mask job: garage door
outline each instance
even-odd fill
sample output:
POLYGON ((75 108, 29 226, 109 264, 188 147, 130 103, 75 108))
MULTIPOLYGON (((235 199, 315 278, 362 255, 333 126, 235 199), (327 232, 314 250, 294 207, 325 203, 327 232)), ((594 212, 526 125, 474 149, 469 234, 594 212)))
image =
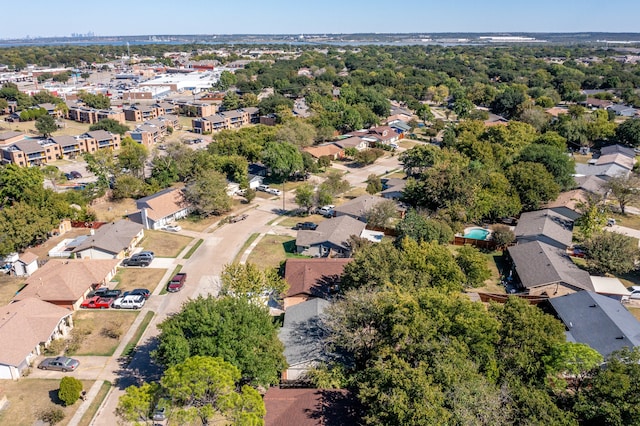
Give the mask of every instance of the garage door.
POLYGON ((12 367, 5 365, 1 365, 0 363, 0 379, 13 379, 11 372, 12 367))

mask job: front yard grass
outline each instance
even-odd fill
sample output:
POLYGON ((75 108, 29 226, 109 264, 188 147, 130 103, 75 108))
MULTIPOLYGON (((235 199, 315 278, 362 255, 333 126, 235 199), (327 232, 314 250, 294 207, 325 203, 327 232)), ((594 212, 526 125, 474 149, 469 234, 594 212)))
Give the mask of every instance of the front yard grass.
POLYGON ((616 224, 622 226, 626 227, 640 230, 640 215, 628 214, 623 215, 615 212, 609 213, 609 217, 616 219, 616 224))
POLYGON ((311 214, 307 216, 290 216, 278 222, 278 225, 289 228, 293 228, 297 223, 302 222, 308 222, 319 223, 325 220, 323 216, 316 214, 311 214))
POLYGON ((168 257, 173 258, 177 257, 193 238, 186 236, 163 231, 151 230, 146 230, 144 238, 139 245, 146 250, 154 251, 156 257, 168 257))
POLYGON ((301 256, 295 253, 295 241, 291 236, 271 235, 265 235, 252 251, 248 257, 247 262, 255 264, 263 268, 278 267, 283 260, 290 257, 308 257, 306 256, 301 256))
POLYGON ((118 282, 116 288, 124 292, 138 288, 146 288, 153 293, 167 269, 145 268, 132 268, 120 268, 112 280, 118 282))
POLYGON ((88 334, 83 335, 78 349, 68 355, 108 356, 112 356, 120 342, 120 338, 129 329, 139 312, 137 311, 126 311, 110 309, 109 310, 81 311, 74 312, 74 332, 83 334, 83 332, 88 334), (104 330, 111 330, 121 335, 117 338, 109 337, 105 335, 104 330))
MULTIPOLYGON (((63 412, 65 416, 60 425, 66 425, 71 419, 73 415, 80 405, 80 401, 66 408, 58 398, 58 392, 60 381, 59 379, 32 379, 26 378, 17 381, 9 380, 0 380, 0 384, 8 400, 8 404, 0 413, 0 424, 7 425, 34 425, 38 417, 38 415, 42 410, 50 408, 60 408, 63 412)), ((86 380, 81 380, 84 390, 90 389, 94 382, 86 380)))
POLYGON ((254 233, 249 236, 249 237, 245 242, 236 255, 233 261, 233 263, 238 263, 250 245, 257 239, 260 234, 258 233, 254 233))
POLYGON ((179 225, 185 230, 197 232, 202 232, 210 226, 221 219, 219 216, 211 216, 204 218, 202 218, 196 215, 191 215, 186 218, 179 221, 179 225))
POLYGON ((0 307, 9 304, 12 299, 15 295, 24 285, 24 279, 6 274, 0 274, 0 307))

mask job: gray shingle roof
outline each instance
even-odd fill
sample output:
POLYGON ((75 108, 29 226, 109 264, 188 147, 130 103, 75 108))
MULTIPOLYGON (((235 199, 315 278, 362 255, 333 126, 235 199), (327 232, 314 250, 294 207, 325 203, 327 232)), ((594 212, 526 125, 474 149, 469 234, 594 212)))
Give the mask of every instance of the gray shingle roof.
POLYGON ((515 269, 523 287, 528 288, 533 288, 544 285, 558 283, 564 283, 577 289, 594 290, 589 274, 575 265, 566 253, 566 251, 538 241, 515 245, 508 248, 509 255, 513 261, 515 269))
POLYGON ((353 218, 349 216, 342 216, 323 221, 319 224, 315 231, 306 230, 302 230, 297 233, 296 245, 306 247, 328 242, 348 250, 347 241, 351 235, 355 235, 360 236, 366 225, 365 223, 353 218))
POLYGON ((343 214, 358 218, 363 218, 370 209, 383 202, 387 201, 386 199, 378 196, 368 195, 362 195, 350 201, 335 208, 336 215, 343 214))
POLYGON ((114 223, 109 223, 102 226, 96 230, 94 235, 89 237, 73 250, 74 253, 93 248, 99 249, 106 252, 116 254, 129 247, 134 237, 143 229, 142 225, 132 222, 124 220, 120 220, 114 223))
POLYGON ((632 347, 640 345, 640 322, 617 300, 588 291, 582 291, 572 294, 550 299, 549 302, 567 328, 571 338, 577 342, 587 344, 605 357, 624 347, 632 347))
POLYGON ((572 239, 573 221, 569 218, 557 212, 547 209, 523 213, 515 229, 515 234, 518 242, 541 241, 560 247, 566 247, 572 244, 572 239))
POLYGON ((322 322, 322 315, 326 307, 331 303, 321 298, 315 298, 305 302, 292 306, 286 310, 284 320, 283 326, 279 332, 279 337, 285 347, 284 354, 287 362, 290 366, 309 361, 322 360, 328 358, 324 349, 323 341, 326 336, 326 330, 322 322))

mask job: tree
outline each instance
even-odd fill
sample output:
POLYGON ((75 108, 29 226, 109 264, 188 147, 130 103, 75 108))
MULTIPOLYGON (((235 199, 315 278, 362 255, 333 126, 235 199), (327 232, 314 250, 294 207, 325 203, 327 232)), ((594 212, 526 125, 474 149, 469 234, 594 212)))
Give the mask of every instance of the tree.
POLYGON ((112 196, 114 199, 135 198, 139 198, 145 195, 146 190, 146 186, 144 181, 134 176, 126 174, 117 177, 114 182, 112 196))
POLYGON ((574 392, 579 391, 581 386, 587 377, 603 362, 603 358, 601 354, 586 344, 571 342, 565 342, 554 347, 545 363, 547 367, 548 374, 558 376, 562 381, 564 377, 572 377, 571 381, 574 392))
POLYGON ((396 241, 400 242, 406 237, 411 238, 418 242, 425 241, 436 241, 440 244, 447 244, 453 240, 454 233, 449 225, 441 221, 435 219, 431 219, 426 215, 421 213, 414 209, 410 209, 405 216, 396 226, 397 237, 396 241))
POLYGON ((491 240, 495 242, 498 248, 504 248, 516 240, 515 234, 508 226, 504 225, 496 225, 493 230, 491 236, 491 240))
POLYGON ((491 105, 492 110, 497 114, 503 115, 507 118, 511 118, 517 115, 520 111, 527 98, 525 91, 520 87, 512 86, 508 86, 503 92, 497 95, 491 105))
POLYGON ((313 144, 316 136, 316 131, 314 126, 302 120, 297 119, 288 121, 280 126, 276 134, 277 141, 282 141, 290 143, 301 148, 307 147, 313 144))
POLYGON ((83 92, 78 93, 78 98, 84 102, 88 106, 92 108, 106 110, 110 109, 111 105, 110 98, 102 94, 95 94, 83 92))
POLYGON ((252 93, 244 93, 241 97, 240 101, 240 105, 242 108, 255 107, 259 104, 259 101, 258 96, 252 93))
POLYGON ((629 119, 619 125, 616 130, 615 135, 617 140, 621 143, 629 146, 636 147, 640 146, 640 119, 629 119))
POLYGON ((372 148, 361 151, 358 151, 353 159, 359 164, 364 166, 373 164, 376 160, 384 155, 384 151, 380 149, 375 148, 372 148))
POLYGON ((278 340, 276 327, 264 306, 256 304, 246 299, 226 296, 217 299, 212 297, 194 299, 185 303, 180 311, 161 323, 158 348, 154 355, 155 359, 163 365, 169 367, 183 362, 189 357, 199 355, 220 356, 239 369, 244 382, 262 385, 276 384, 279 380, 279 373, 285 366, 282 343, 278 340))
POLYGON ((116 415, 125 421, 134 423, 141 422, 147 422, 150 418, 159 394, 160 388, 158 383, 153 382, 149 383, 145 383, 141 386, 130 386, 125 389, 125 393, 119 397, 118 404, 115 411, 116 415))
POLYGON ((579 231, 583 238, 587 239, 591 238, 593 234, 600 231, 604 227, 607 222, 607 208, 603 202, 602 197, 598 196, 589 196, 585 202, 579 202, 576 206, 581 215, 574 223, 579 226, 579 231))
POLYGON ((14 202, 25 201, 31 204, 35 204, 43 198, 43 184, 44 180, 42 172, 38 167, 23 167, 13 164, 9 164, 0 168, 0 205, 10 204, 14 202))
POLYGON ((335 196, 344 192, 350 188, 350 185, 347 180, 343 179, 341 172, 333 171, 328 174, 326 179, 320 186, 320 191, 325 191, 332 196, 335 196))
POLYGON ((308 183, 304 183, 296 188, 295 193, 295 202, 301 207, 306 209, 307 214, 313 206, 314 202, 314 189, 312 185, 308 183))
POLYGON ((240 99, 236 92, 228 92, 225 96, 222 102, 221 106, 224 111, 229 111, 237 109, 240 107, 240 99))
POLYGON ((130 130, 129 126, 124 125, 113 119, 107 119, 109 118, 98 121, 97 123, 91 125, 89 128, 90 131, 100 130, 104 130, 112 133, 117 134, 124 136, 126 132, 130 130))
POLYGON ((366 192, 372 195, 382 191, 383 187, 381 179, 375 174, 370 174, 365 182, 367 183, 366 192))
POLYGON ((279 276, 276 269, 260 269, 254 264, 250 263, 244 264, 233 263, 225 266, 221 276, 222 285, 221 294, 244 298, 251 300, 256 303, 260 303, 263 297, 271 297, 278 298, 284 295, 288 288, 287 282, 279 276))
POLYGON ((256 192, 255 190, 251 188, 247 188, 245 191, 244 197, 247 202, 247 203, 251 203, 255 198, 256 196, 256 192))
POLYGON ((57 183, 63 182, 67 180, 64 174, 57 167, 53 166, 46 166, 42 169, 42 173, 45 179, 49 180, 54 190, 57 191, 57 183))
POLYGON ((254 425, 262 423, 262 419, 266 412, 261 396, 256 390, 246 385, 237 390, 241 375, 240 370, 230 363, 225 361, 221 357, 193 356, 180 363, 170 367, 161 378, 161 386, 167 393, 172 403, 176 408, 174 415, 178 416, 182 414, 187 418, 192 416, 200 419, 203 425, 208 424, 208 420, 217 414, 222 415, 236 424, 254 425))
POLYGON ((623 274, 634 269, 636 262, 640 256, 640 252, 637 245, 637 241, 633 238, 614 232, 601 231, 596 233, 590 238, 583 242, 588 266, 594 270, 601 273, 610 273, 616 275, 623 274))
POLYGON ((94 153, 85 153, 83 157, 87 164, 87 168, 91 173, 95 174, 98 179, 97 181, 100 186, 104 188, 108 188, 111 177, 115 175, 117 169, 113 154, 110 150, 99 150, 94 153))
POLYGON ((59 224, 59 219, 55 217, 49 209, 43 208, 37 205, 33 206, 25 202, 16 202, 10 206, 6 206, 0 210, 0 255, 5 255, 14 252, 22 251, 32 245, 40 244, 48 239, 48 234, 55 225, 59 224))
POLYGON ((457 250, 456 261, 467 278, 467 286, 472 287, 479 287, 483 285, 485 281, 491 277, 491 272, 488 266, 486 257, 476 248, 470 245, 466 245, 461 247, 457 250))
POLYGON ((220 215, 231 209, 231 199, 226 191, 227 183, 225 176, 214 170, 205 170, 196 175, 190 183, 183 190, 184 197, 186 202, 193 206, 195 212, 203 216, 220 215))
POLYGON ((385 228, 391 219, 395 218, 398 214, 396 201, 390 200, 385 200, 378 203, 367 211, 365 212, 365 216, 367 224, 368 225, 375 228, 385 228))
POLYGON ((67 376, 61 379, 58 394, 59 399, 63 401, 66 406, 73 405, 80 397, 81 392, 83 388, 82 382, 76 378, 69 376, 67 376))
POLYGON ((561 189, 566 190, 573 187, 574 181, 572 176, 575 172, 575 163, 573 159, 567 155, 564 150, 552 146, 548 146, 537 144, 532 144, 525 147, 521 152, 518 161, 522 161, 542 164, 554 177, 555 182, 559 185, 561 189))
POLYGON ((146 147, 130 138, 131 137, 125 137, 122 141, 120 151, 118 157, 118 168, 126 170, 134 176, 138 178, 144 178, 144 169, 147 157, 148 157, 148 151, 146 147))
POLYGON ((295 145, 285 142, 268 142, 263 153, 263 162, 271 171, 274 175, 283 180, 303 169, 303 161, 301 153, 295 145))
POLYGON ((505 174, 518 193, 522 205, 525 210, 533 210, 537 209, 544 203, 548 201, 553 200, 557 197, 560 191, 560 187, 555 181, 553 176, 542 164, 527 162, 520 162, 508 168, 505 174))
POLYGON ((626 207, 627 205, 636 201, 640 200, 640 178, 634 174, 630 174, 626 176, 622 175, 614 176, 608 179, 604 185, 605 189, 609 190, 618 203, 621 213, 625 215, 626 207))
POLYGON ((58 128, 54 118, 48 114, 37 118, 35 126, 39 133, 44 137, 49 137, 58 128))
POLYGON ((218 90, 225 91, 237 83, 237 78, 235 74, 226 70, 221 73, 218 81, 215 86, 218 90))

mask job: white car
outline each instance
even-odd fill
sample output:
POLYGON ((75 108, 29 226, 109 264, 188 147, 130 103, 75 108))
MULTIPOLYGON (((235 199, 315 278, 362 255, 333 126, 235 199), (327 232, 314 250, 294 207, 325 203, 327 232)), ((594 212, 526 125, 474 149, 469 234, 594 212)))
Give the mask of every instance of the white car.
POLYGON ((277 189, 273 188, 267 188, 266 192, 270 194, 276 195, 279 196, 281 195, 281 191, 277 189))
POLYGON ((333 216, 333 211, 335 207, 334 205, 324 205, 326 206, 319 207, 316 211, 316 213, 326 217, 329 216, 333 216))
POLYGON ((267 185, 259 185, 256 189, 257 191, 268 192, 269 188, 269 186, 267 185))
POLYGON ((629 296, 630 299, 640 299, 640 286, 632 286, 627 288, 631 293, 629 296))
POLYGON ((177 232, 181 231, 182 228, 178 225, 168 225, 163 228, 166 231, 173 232, 177 232))
POLYGON ((393 149, 395 149, 399 148, 399 145, 395 143, 390 143, 391 144, 389 146, 393 149))
POLYGON ((143 307, 146 301, 145 297, 141 295, 130 295, 118 298, 112 302, 112 308, 121 309, 139 309, 143 307))

